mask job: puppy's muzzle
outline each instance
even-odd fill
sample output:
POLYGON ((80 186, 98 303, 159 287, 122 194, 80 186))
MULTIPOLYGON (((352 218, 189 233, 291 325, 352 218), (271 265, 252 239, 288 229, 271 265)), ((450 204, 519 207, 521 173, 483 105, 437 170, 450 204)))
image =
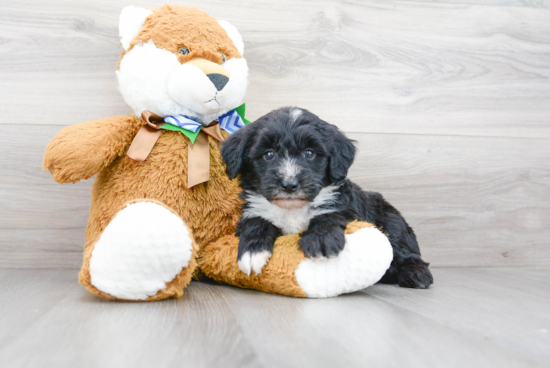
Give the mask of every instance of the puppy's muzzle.
POLYGON ((220 91, 226 86, 229 81, 230 77, 230 73, 224 68, 218 64, 208 60, 201 58, 197 58, 189 61, 183 65, 192 65, 197 67, 203 71, 210 80, 217 90, 220 91))
POLYGON ((281 184, 282 187, 286 193, 292 193, 296 192, 299 188, 299 184, 297 178, 287 178, 289 179, 284 179, 281 184))

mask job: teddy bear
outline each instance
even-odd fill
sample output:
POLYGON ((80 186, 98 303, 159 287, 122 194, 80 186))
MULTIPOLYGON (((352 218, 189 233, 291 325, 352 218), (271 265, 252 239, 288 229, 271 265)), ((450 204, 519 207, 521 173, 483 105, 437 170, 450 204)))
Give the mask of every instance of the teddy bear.
POLYGON ((248 69, 241 35, 229 22, 219 21, 197 8, 165 5, 152 10, 130 6, 123 9, 120 16, 119 29, 122 50, 116 73, 120 92, 134 114, 99 119, 65 127, 52 140, 46 149, 43 166, 58 183, 73 183, 95 176, 83 260, 79 281, 90 293, 112 300, 149 301, 180 297, 194 276, 201 275, 226 284, 297 297, 329 297, 362 289, 378 281, 392 261, 392 249, 386 236, 371 224, 357 221, 350 223, 346 230, 346 247, 337 257, 308 260, 298 246, 299 234, 284 235, 276 241, 272 257, 259 274, 246 275, 237 264, 238 239, 235 235, 236 224, 241 214, 238 179, 229 180, 220 153, 220 146, 227 137, 248 123, 243 102, 248 84, 248 69))

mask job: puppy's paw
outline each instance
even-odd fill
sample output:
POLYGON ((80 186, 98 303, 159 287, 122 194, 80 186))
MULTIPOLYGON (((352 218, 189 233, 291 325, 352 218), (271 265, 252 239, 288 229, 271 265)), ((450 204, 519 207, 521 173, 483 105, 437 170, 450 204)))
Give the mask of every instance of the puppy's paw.
POLYGON ((304 233, 300 240, 299 246, 303 251, 305 256, 309 258, 326 257, 330 257, 338 255, 344 248, 345 244, 345 237, 344 230, 340 228, 335 228, 325 232, 321 233, 313 231, 304 233))
POLYGON ((248 251, 241 255, 238 261, 238 266, 241 271, 249 276, 253 272, 258 275, 262 273, 262 270, 273 254, 269 251, 265 250, 264 251, 256 252, 248 251))
POLYGON ((414 288, 425 289, 429 287, 433 282, 433 276, 428 268, 428 264, 416 263, 412 263, 404 266, 400 269, 397 277, 398 281, 398 285, 401 287, 414 288))

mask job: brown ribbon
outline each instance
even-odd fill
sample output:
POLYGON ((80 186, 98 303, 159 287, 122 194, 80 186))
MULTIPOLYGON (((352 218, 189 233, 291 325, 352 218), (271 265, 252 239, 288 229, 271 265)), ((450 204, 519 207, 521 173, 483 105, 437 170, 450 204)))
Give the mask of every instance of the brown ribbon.
POLYGON ((142 118, 147 124, 140 129, 134 138, 126 154, 132 159, 138 162, 143 162, 149 155, 162 132, 161 128, 164 123, 163 118, 148 111, 144 111, 142 114, 142 118))
MULTIPOLYGON (((211 136, 219 142, 224 141, 226 136, 221 130, 219 123, 216 121, 202 128, 195 141, 194 144, 190 142, 188 146, 188 189, 198 184, 209 181, 210 173, 210 150, 207 135, 211 136)), ((142 118, 147 124, 140 129, 134 138, 127 152, 128 157, 138 162, 143 162, 149 155, 162 132, 161 128, 164 124, 164 118, 149 111, 142 112, 142 118)))

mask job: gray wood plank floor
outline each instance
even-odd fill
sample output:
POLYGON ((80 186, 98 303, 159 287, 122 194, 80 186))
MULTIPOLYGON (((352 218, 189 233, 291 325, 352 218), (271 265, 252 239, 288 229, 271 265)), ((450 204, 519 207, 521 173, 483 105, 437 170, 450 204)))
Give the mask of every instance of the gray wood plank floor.
POLYGON ((59 367, 215 367, 539 367, 550 365, 550 268, 435 268, 436 285, 427 290, 410 290, 388 285, 378 285, 356 293, 331 299, 317 300, 296 299, 214 284, 193 282, 183 298, 153 303, 133 303, 107 302, 93 297, 76 283, 76 270, 0 269, 0 360, 2 367, 54 366, 59 367))

